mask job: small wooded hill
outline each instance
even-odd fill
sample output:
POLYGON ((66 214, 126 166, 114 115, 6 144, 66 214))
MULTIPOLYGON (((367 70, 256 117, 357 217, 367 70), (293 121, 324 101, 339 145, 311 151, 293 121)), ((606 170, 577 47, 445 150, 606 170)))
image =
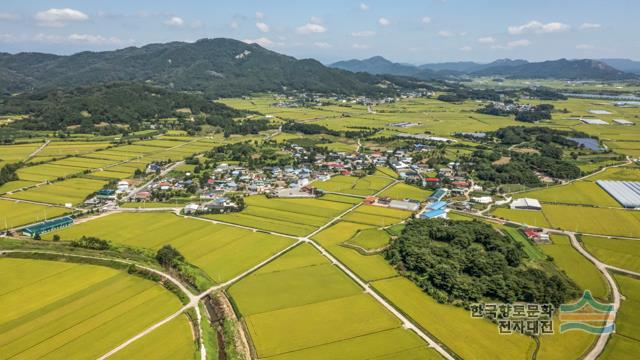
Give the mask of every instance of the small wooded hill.
POLYGON ((217 118, 234 118, 246 115, 246 113, 209 100, 200 94, 173 91, 148 85, 140 84, 117 83, 108 85, 79 87, 67 90, 38 91, 0 99, 0 113, 10 113, 30 114, 28 119, 10 124, 9 126, 26 130, 64 130, 69 127, 80 126, 79 131, 92 132, 96 127, 111 126, 123 126, 134 131, 143 128, 143 122, 152 123, 159 119, 177 116, 176 109, 189 109, 192 114, 204 113, 217 118))
POLYGON ((237 96, 259 91, 280 91, 290 89, 364 95, 391 91, 378 85, 387 79, 366 74, 356 74, 326 67, 316 60, 308 59, 300 60, 265 49, 257 45, 230 39, 201 39, 194 43, 176 42, 149 45, 104 52, 84 52, 68 56, 60 56, 40 53, 0 54, 0 92, 12 93, 42 88, 68 87, 103 84, 117 82, 146 82, 179 90, 202 90, 208 97, 223 96, 237 96))

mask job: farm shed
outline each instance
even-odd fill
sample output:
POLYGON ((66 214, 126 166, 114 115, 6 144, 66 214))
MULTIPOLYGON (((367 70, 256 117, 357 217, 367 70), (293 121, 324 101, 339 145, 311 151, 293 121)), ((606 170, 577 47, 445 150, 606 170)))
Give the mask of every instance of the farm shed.
POLYGON ((73 218, 66 216, 57 219, 45 221, 37 224, 26 227, 22 230, 23 235, 33 237, 37 234, 41 234, 69 226, 73 224, 73 218))

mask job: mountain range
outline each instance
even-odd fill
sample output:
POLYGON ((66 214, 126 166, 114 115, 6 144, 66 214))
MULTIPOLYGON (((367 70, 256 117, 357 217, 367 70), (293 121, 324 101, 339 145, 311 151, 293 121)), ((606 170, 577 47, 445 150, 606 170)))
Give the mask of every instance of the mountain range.
POLYGON ((231 39, 201 39, 193 43, 175 42, 142 46, 102 52, 83 52, 68 56, 63 56, 39 53, 0 54, 0 93, 12 93, 51 88, 64 88, 120 82, 141 82, 181 90, 198 90, 210 97, 244 95, 251 92, 276 91, 291 89, 325 92, 360 94, 385 93, 391 90, 379 85, 389 81, 388 77, 373 76, 365 73, 354 73, 327 67, 313 59, 297 59, 268 50, 260 46, 231 39))
POLYGON ((462 62, 437 63, 420 65, 411 65, 392 62, 380 56, 376 56, 365 60, 352 60, 336 62, 330 65, 331 67, 357 73, 362 72, 373 74, 388 74, 414 77, 425 80, 448 78, 465 75, 472 76, 499 76, 511 78, 547 78, 577 80, 624 80, 640 78, 640 62, 624 59, 609 59, 595 60, 587 59, 571 60, 563 59, 539 62, 531 62, 524 60, 501 59, 490 63, 462 62))

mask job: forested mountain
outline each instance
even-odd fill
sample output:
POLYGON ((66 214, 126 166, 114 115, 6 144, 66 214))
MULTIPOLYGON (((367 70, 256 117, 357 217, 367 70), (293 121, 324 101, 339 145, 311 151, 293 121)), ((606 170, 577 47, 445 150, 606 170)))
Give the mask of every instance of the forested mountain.
POLYGON ((617 69, 622 71, 631 73, 640 74, 640 61, 636 61, 628 59, 612 58, 610 59, 600 59, 600 61, 609 65, 617 69))
MULTIPOLYGON (((564 59, 540 62, 530 62, 523 60, 502 59, 486 64, 471 62, 457 62, 426 64, 418 66, 394 63, 379 56, 368 59, 343 61, 335 63, 329 66, 354 72, 366 72, 372 74, 385 74, 411 76, 420 79, 440 79, 462 75, 477 76, 500 76, 514 78, 545 78, 591 80, 615 80, 638 79, 637 75, 620 70, 600 61, 594 60, 570 60, 564 59)), ((617 62, 617 64, 625 64, 629 69, 634 65, 627 62, 617 62)))
POLYGON ((79 87, 67 90, 54 90, 33 92, 0 99, 0 114, 9 114, 13 113, 30 114, 28 119, 11 123, 10 127, 27 130, 71 130, 86 133, 98 130, 104 133, 115 133, 127 131, 136 131, 144 128, 160 119, 179 116, 189 112, 195 115, 206 114, 211 120, 230 119, 246 115, 246 113, 209 100, 202 95, 175 91, 143 84, 116 83, 107 85, 79 87))
POLYGON ((483 76, 502 76, 512 78, 543 78, 582 80, 616 80, 637 79, 639 76, 618 70, 602 62, 587 59, 575 60, 559 59, 561 60, 548 61, 533 63, 528 63, 514 66, 510 65, 504 66, 497 66, 473 72, 472 75, 483 76))
POLYGON ((210 97, 243 95, 252 92, 291 89, 325 92, 360 94, 384 93, 391 91, 376 85, 387 79, 366 74, 356 74, 326 67, 316 60, 308 59, 300 60, 265 49, 255 44, 248 44, 236 40, 219 38, 200 40, 194 43, 174 42, 163 44, 152 44, 141 47, 131 47, 115 51, 97 52, 84 52, 68 56, 60 56, 37 53, 21 53, 15 55, 0 53, 0 92, 12 93, 42 88, 69 87, 110 83, 119 81, 143 82, 170 87, 179 90, 200 90, 210 97))

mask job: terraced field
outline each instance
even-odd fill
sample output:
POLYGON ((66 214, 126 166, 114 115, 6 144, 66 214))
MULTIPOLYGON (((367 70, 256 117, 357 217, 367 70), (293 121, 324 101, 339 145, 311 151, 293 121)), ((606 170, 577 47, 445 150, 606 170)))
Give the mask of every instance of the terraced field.
POLYGON ((406 359, 434 359, 439 357, 413 333, 402 329, 397 319, 374 300, 309 245, 303 244, 231 287, 229 292, 245 321, 259 357, 269 359, 360 359, 383 358, 406 359))
POLYGON ((58 234, 64 240, 78 239, 82 236, 94 236, 117 243, 156 250, 166 244, 173 245, 192 263, 204 270, 215 282, 223 282, 261 262, 291 244, 292 240, 285 238, 223 225, 216 225, 207 221, 190 218, 184 218, 171 213, 116 213, 69 227, 62 230, 46 234, 45 239, 51 239, 54 234, 58 234))
MULTIPOLYGON (((0 291, 0 346, 3 358, 22 359, 45 358, 78 358, 87 359, 96 358, 114 348, 137 333, 179 309, 181 305, 176 297, 155 283, 129 275, 125 272, 97 266, 45 261, 4 258, 0 260, 0 281, 3 285, 0 291)), ((173 333, 190 329, 183 327, 179 328, 167 328, 172 334, 165 341, 167 345, 184 343, 185 334, 173 333)))

